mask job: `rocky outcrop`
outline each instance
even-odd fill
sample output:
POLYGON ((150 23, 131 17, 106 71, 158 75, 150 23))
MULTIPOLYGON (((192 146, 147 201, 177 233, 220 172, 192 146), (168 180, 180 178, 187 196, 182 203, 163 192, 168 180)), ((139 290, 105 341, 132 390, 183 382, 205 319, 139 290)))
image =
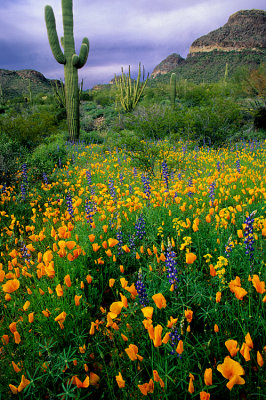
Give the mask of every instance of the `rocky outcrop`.
POLYGON ((171 71, 180 65, 181 65, 186 61, 178 54, 174 53, 170 55, 165 59, 158 65, 156 66, 151 75, 152 78, 154 78, 160 75, 163 75, 171 71))
POLYGON ((245 50, 254 51, 261 51, 266 48, 266 11, 260 10, 241 10, 230 16, 227 23, 223 26, 195 40, 190 47, 189 54, 193 55, 200 52, 210 52, 215 50, 220 51, 241 51, 245 50))
POLYGON ((233 73, 239 66, 245 66, 251 69, 257 68, 259 64, 266 62, 266 11, 260 10, 241 10, 230 16, 227 23, 222 27, 203 36, 195 40, 192 44, 186 60, 176 54, 172 54, 155 67, 151 75, 152 78, 157 78, 165 82, 169 81, 171 72, 175 72, 179 79, 189 79, 197 83, 204 81, 211 82, 221 79, 224 74, 225 66, 228 63, 229 74, 233 73))

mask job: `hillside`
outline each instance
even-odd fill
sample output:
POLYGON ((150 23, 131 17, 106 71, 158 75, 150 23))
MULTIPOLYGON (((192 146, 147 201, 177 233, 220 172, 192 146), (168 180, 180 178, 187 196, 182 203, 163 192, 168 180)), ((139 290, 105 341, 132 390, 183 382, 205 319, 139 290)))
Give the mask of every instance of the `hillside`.
MULTIPOLYGON (((172 54, 155 67, 151 75, 156 81, 168 81, 170 73, 175 72, 180 79, 188 79, 198 83, 203 81, 208 82, 217 81, 223 77, 226 63, 228 64, 229 77, 239 66, 246 66, 251 69, 256 67, 261 63, 266 63, 266 12, 262 10, 242 10, 230 16, 227 23, 218 29, 207 34, 197 39, 192 43, 186 60, 176 54, 172 54)), ((151 82, 152 86, 156 82, 151 82)))
POLYGON ((53 80, 46 79, 44 75, 34 70, 24 70, 14 71, 10 70, 0 69, 0 83, 2 88, 3 94, 5 99, 8 99, 20 96, 29 96, 29 84, 33 94, 42 93, 47 93, 51 92, 51 83, 55 81, 53 80))

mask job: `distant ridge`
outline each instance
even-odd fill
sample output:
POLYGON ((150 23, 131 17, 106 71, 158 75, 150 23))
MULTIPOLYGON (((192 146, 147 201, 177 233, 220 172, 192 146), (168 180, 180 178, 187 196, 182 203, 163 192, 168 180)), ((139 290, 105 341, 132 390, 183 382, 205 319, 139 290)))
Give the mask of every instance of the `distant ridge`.
POLYGON ((209 82, 216 81, 222 78, 227 62, 229 69, 229 74, 233 72, 238 66, 246 66, 250 68, 255 68, 261 63, 266 63, 266 10, 241 10, 230 16, 227 23, 223 26, 195 40, 190 47, 189 53, 186 59, 182 59, 182 57, 175 53, 169 56, 153 69, 151 77, 161 80, 168 80, 170 72, 176 72, 179 79, 189 79, 197 83, 204 81, 209 82))
POLYGON ((46 94, 52 91, 51 87, 51 83, 56 81, 48 79, 41 73, 37 71, 28 69, 15 71, 11 70, 0 69, 0 82, 3 92, 5 98, 8 99, 20 96, 28 96, 29 92, 29 83, 33 94, 42 93, 46 94))

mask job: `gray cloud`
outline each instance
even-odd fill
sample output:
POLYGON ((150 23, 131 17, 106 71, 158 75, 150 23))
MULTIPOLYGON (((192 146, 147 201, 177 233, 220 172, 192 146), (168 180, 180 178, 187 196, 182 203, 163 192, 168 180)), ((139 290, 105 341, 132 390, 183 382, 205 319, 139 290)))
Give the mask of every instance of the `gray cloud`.
MULTIPOLYGON (((76 49, 78 53, 83 36, 87 36, 90 41, 90 52, 87 64, 78 74, 85 79, 85 87, 91 87, 95 84, 108 82, 115 74, 120 72, 122 66, 132 65, 132 71, 137 70, 139 60, 150 73, 155 66, 171 53, 176 52, 186 57, 192 42, 197 38, 223 25, 228 19, 231 14, 241 9, 264 8, 266 4, 264 0, 192 0, 188 1, 168 0, 135 0, 134 2, 122 0, 90 0, 73 0, 74 6, 74 28, 76 49)), ((48 3, 53 7, 56 19, 58 36, 62 36, 63 32, 61 9, 61 0, 1 0, 0 11, 0 68, 11 69, 18 69, 31 68, 39 71, 49 78, 56 78, 63 77, 63 68, 54 59, 49 46, 44 19, 44 6, 48 3)))

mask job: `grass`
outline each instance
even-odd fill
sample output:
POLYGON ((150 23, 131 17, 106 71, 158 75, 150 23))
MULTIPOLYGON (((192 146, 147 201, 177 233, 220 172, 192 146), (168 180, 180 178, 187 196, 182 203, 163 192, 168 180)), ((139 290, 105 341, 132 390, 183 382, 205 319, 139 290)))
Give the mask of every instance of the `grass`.
POLYGON ((146 396, 155 399, 252 399, 264 399, 265 355, 265 241, 266 229, 265 200, 266 168, 265 164, 266 142, 247 142, 214 150, 206 146, 199 148, 192 143, 179 142, 173 147, 165 141, 157 143, 164 165, 156 164, 153 177, 132 167, 130 155, 122 149, 107 149, 102 145, 68 145, 69 159, 65 165, 55 167, 47 182, 32 182, 30 169, 20 167, 17 182, 11 187, 0 186, 1 199, 0 206, 0 302, 1 306, 0 337, 2 341, 0 352, 1 362, 6 368, 0 372, 0 393, 4 399, 13 398, 33 399, 76 398, 141 399, 146 396))

